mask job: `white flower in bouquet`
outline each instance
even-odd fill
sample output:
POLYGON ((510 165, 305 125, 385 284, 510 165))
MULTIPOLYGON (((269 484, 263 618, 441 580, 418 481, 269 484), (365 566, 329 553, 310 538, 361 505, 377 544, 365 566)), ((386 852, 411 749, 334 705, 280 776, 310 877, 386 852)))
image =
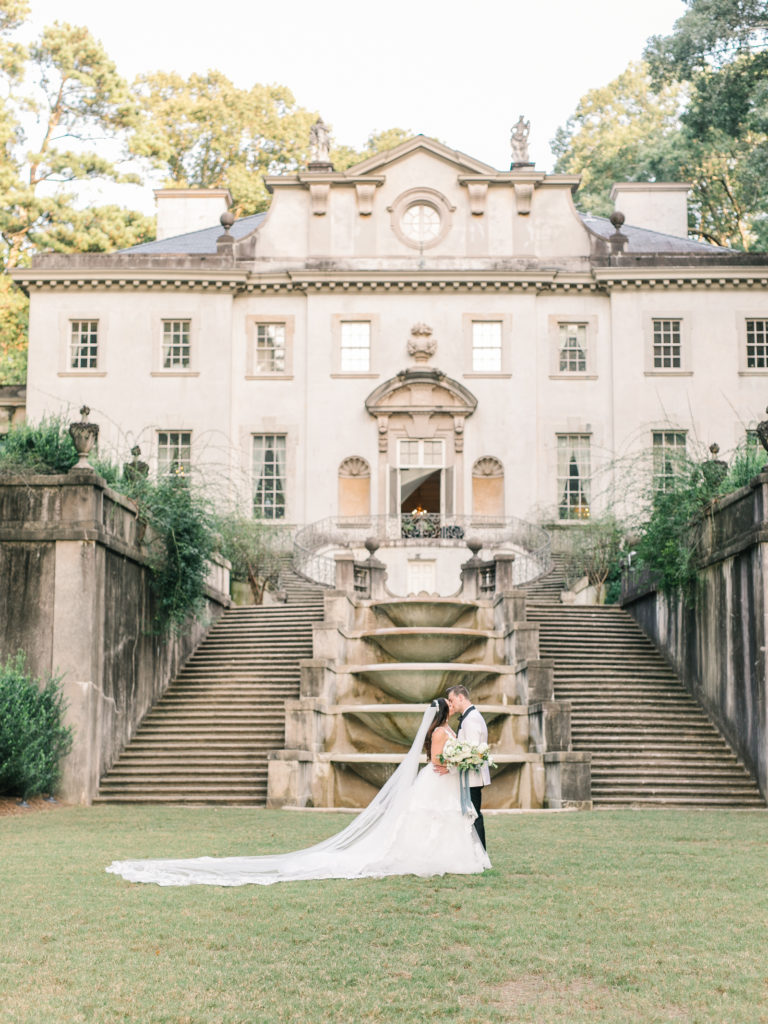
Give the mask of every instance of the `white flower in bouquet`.
POLYGON ((462 771, 476 770, 484 766, 491 768, 497 767, 490 753, 490 749, 488 743, 474 744, 454 738, 448 738, 439 757, 440 763, 449 767, 455 767, 462 771))

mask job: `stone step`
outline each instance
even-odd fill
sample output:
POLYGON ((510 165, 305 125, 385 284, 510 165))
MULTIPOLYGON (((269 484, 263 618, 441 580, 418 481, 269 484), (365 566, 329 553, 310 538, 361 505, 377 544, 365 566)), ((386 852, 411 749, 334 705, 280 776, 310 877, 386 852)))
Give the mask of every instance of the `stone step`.
POLYGON ((178 792, 158 793, 144 793, 138 790, 129 794, 113 793, 95 796, 93 804, 151 805, 208 806, 212 805, 229 806, 262 807, 266 804, 266 786, 261 790, 256 790, 249 796, 239 795, 187 794, 178 792))
POLYGON ((759 797, 745 797, 721 794, 715 797, 699 794, 674 795, 670 794, 645 794, 632 792, 625 795, 592 795, 593 806, 598 810, 611 807, 657 807, 700 808, 712 807, 737 809, 742 808, 766 809, 765 802, 759 797))

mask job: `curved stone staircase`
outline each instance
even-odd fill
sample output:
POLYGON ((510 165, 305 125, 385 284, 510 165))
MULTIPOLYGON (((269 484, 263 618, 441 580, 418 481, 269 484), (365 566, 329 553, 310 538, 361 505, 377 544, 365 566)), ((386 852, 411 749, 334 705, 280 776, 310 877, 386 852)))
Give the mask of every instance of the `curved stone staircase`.
POLYGON ((288 598, 284 605, 230 608, 213 627, 161 699, 145 717, 130 744, 102 781, 96 803, 265 805, 267 788, 267 754, 284 746, 285 701, 299 696, 299 660, 312 655, 312 625, 323 618, 323 591, 285 569, 280 583, 288 598))
POLYGON ((628 806, 766 807, 754 781, 666 661, 630 615, 618 607, 563 606, 559 596, 565 580, 557 563, 549 575, 527 586, 527 620, 540 623, 540 657, 553 659, 555 697, 572 701, 572 749, 592 753, 592 798, 596 808, 628 806))

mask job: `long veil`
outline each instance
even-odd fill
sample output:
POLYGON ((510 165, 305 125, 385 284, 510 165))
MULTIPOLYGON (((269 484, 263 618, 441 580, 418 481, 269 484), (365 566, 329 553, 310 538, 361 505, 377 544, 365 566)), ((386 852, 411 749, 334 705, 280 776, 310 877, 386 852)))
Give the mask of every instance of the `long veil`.
POLYGON ((208 884, 226 886, 250 884, 269 884, 280 881, 341 877, 350 878, 377 874, 376 866, 385 856, 409 798, 419 767, 419 760, 428 728, 437 713, 437 702, 424 711, 421 724, 410 749, 401 764, 371 802, 345 829, 321 843, 302 850, 271 856, 214 858, 206 857, 184 860, 115 861, 105 869, 130 881, 170 885, 208 884))

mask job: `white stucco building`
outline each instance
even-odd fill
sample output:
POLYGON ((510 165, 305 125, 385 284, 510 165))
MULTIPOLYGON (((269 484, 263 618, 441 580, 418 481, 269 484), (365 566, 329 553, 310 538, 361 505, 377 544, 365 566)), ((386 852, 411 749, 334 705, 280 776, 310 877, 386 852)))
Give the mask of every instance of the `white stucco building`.
POLYGON ((719 443, 725 454, 760 419, 768 397, 768 258, 732 252, 686 239, 686 185, 625 183, 614 187, 616 208, 627 216, 620 233, 607 219, 579 215, 572 201, 578 177, 545 174, 524 163, 502 172, 421 135, 339 174, 326 165, 267 180, 274 197, 268 213, 236 220, 225 233, 217 222, 230 200, 226 192, 159 192, 159 240, 114 255, 40 256, 14 276, 31 297, 28 418, 88 406, 101 428, 100 444, 124 461, 134 443, 157 470, 188 462, 221 496, 237 492, 263 516, 301 525, 334 515, 394 514, 420 507, 442 515, 565 519, 585 517, 605 492, 592 483, 604 464, 629 452, 719 443))

